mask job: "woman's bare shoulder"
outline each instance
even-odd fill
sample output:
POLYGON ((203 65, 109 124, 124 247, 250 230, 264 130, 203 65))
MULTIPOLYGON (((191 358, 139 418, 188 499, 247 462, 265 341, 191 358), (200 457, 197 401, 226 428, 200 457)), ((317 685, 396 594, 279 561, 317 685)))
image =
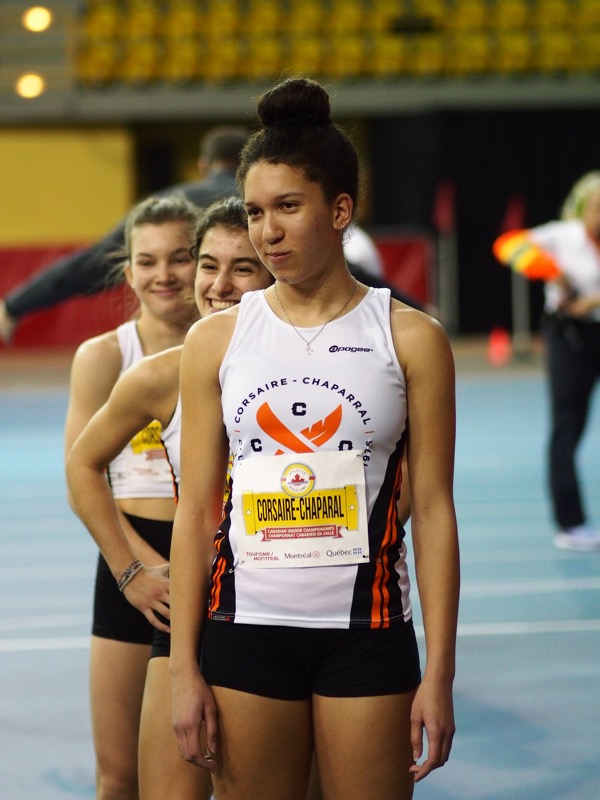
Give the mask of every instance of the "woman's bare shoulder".
POLYGON ((91 370, 108 371, 120 370, 122 361, 122 355, 117 333, 113 330, 88 339, 79 345, 74 356, 72 370, 78 372, 91 370))
POLYGON ((391 310, 391 325, 394 342, 398 356, 403 366, 415 356, 420 356, 424 357, 436 355, 451 357, 450 343, 442 324, 435 318, 423 311, 412 308, 398 301, 393 300, 391 310))

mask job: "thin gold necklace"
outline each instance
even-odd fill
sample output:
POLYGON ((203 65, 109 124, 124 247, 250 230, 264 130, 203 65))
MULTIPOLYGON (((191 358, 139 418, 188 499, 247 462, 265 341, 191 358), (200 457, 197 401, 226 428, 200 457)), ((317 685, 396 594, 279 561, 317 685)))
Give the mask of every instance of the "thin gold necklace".
POLYGON ((353 288, 348 298, 340 309, 329 319, 325 322, 311 339, 306 339, 294 324, 291 319, 287 311, 280 300, 277 289, 277 283, 274 284, 274 289, 277 301, 285 317, 294 330, 306 345, 305 350, 308 355, 312 354, 314 350, 311 345, 323 331, 326 326, 340 315, 345 309, 353 298, 358 286, 358 282, 355 279, 353 288))

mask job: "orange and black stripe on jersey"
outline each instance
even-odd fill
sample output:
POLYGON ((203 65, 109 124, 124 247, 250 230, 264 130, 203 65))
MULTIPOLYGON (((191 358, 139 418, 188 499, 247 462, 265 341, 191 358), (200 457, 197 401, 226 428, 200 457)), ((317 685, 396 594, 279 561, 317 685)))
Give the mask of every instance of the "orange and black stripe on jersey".
POLYGON ((399 553, 405 533, 398 516, 397 504, 400 494, 402 479, 402 461, 406 440, 405 431, 388 461, 385 476, 372 510, 369 520, 369 525, 371 552, 369 562, 358 566, 350 617, 350 627, 363 627, 369 620, 371 628, 388 628, 392 619, 397 622, 403 619, 403 591, 402 580, 396 569, 396 565, 399 561, 399 553))

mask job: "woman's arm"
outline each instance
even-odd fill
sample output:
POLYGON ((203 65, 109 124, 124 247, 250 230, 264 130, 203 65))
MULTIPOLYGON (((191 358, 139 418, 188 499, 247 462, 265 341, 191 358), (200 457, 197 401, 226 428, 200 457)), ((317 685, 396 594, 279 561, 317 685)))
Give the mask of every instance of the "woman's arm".
MULTIPOLYGON (((136 533, 118 509, 106 478, 106 468, 137 432, 158 416, 169 419, 177 401, 177 382, 176 371, 166 384, 160 381, 154 363, 149 359, 144 359, 122 375, 116 383, 107 401, 94 415, 73 444, 67 459, 67 479, 73 508, 96 541, 116 580, 135 559, 140 560, 146 568, 164 565, 164 559, 136 533)), ((127 585, 124 592, 129 602, 141 611, 154 626, 162 630, 168 630, 167 626, 156 617, 156 610, 168 618, 168 582, 166 570, 143 569, 127 585)))
POLYGON ((214 759, 205 757, 200 731, 204 728, 208 750, 214 754, 217 749, 216 710, 212 693, 201 676, 198 666, 198 646, 207 611, 210 570, 215 556, 214 539, 222 519, 224 491, 229 450, 224 428, 218 372, 233 326, 230 312, 222 312, 195 325, 188 334, 183 350, 180 378, 182 409, 182 432, 180 497, 176 513, 171 554, 171 605, 172 635, 170 663, 173 693, 173 723, 181 753, 186 760, 211 770, 215 768, 214 759))
POLYGON ((453 496, 455 429, 455 400, 454 367, 450 345, 442 328, 436 321, 418 313, 399 310, 393 314, 393 328, 399 356, 406 374, 408 402, 408 467, 410 479, 411 525, 417 581, 425 628, 426 662, 423 680, 414 700, 411 718, 413 746, 416 760, 423 755, 423 727, 427 730, 428 750, 426 760, 413 768, 416 781, 420 780, 448 760, 454 733, 452 690, 455 668, 455 648, 459 593, 459 561, 458 538, 453 496))
POLYGON ((65 459, 75 440, 96 411, 106 402, 119 376, 122 364, 122 357, 116 331, 110 332, 86 341, 76 351, 71 368, 69 401, 65 426, 65 459))

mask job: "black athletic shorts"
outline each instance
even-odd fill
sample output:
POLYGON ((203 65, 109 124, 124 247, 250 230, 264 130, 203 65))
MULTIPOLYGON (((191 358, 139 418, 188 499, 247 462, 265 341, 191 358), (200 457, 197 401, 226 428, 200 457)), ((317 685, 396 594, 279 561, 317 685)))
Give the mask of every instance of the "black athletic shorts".
MULTIPOLYGON (((118 590, 116 581, 103 557, 99 554, 95 586, 92 634, 99 637, 135 644, 152 644, 155 629, 140 611, 130 604, 122 593, 118 590)), ((126 518, 140 535, 147 542, 168 561, 169 559, 173 523, 169 521, 158 521, 125 514, 126 518)))
POLYGON ((231 623, 209 620, 205 626, 200 661, 201 672, 209 684, 233 689, 276 699, 294 700, 307 699, 313 694, 335 697, 356 697, 406 693, 417 688, 421 679, 418 647, 412 622, 398 624, 386 629, 318 629, 231 623))
MULTIPOLYGON (((152 646, 150 658, 165 657, 170 657, 170 633, 154 628, 153 627, 152 646)), ((160 619, 168 625, 170 621, 161 616, 163 615, 158 614, 157 615, 160 619)))

